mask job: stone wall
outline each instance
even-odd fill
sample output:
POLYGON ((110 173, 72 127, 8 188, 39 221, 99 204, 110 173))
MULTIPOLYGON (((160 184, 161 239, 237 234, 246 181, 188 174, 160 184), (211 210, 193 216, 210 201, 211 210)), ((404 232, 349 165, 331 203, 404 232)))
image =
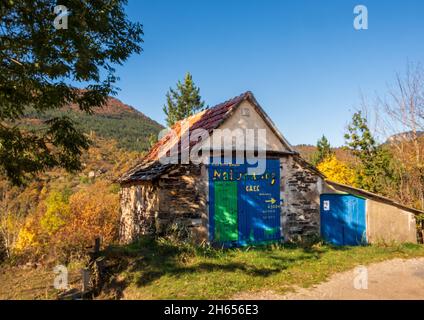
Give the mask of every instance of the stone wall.
POLYGON ((320 232, 320 196, 324 181, 314 170, 309 169, 296 158, 291 156, 280 158, 281 174, 281 181, 280 185, 282 202, 281 219, 284 241, 298 241, 311 236, 319 236, 320 232))
POLYGON ((121 243, 129 243, 134 241, 141 235, 151 234, 155 233, 155 219, 159 206, 158 190, 156 185, 150 182, 144 182, 141 184, 123 185, 120 194, 120 204, 121 212, 119 238, 121 243))
POLYGON ((158 234, 164 233, 167 227, 173 223, 177 223, 186 227, 196 242, 200 242, 207 239, 207 197, 206 193, 207 187, 207 175, 205 166, 195 165, 180 165, 166 174, 161 176, 158 182, 160 203, 156 222, 158 234))
POLYGON ((207 184, 205 184, 206 171, 204 167, 192 165, 180 165, 163 175, 156 182, 143 181, 137 184, 127 185, 122 185, 120 196, 121 206, 120 239, 121 243, 129 243, 135 240, 141 235, 162 235, 166 233, 172 225, 177 225, 187 230, 192 238, 197 242, 201 242, 207 239, 207 216, 206 204, 207 200, 206 191, 207 184))

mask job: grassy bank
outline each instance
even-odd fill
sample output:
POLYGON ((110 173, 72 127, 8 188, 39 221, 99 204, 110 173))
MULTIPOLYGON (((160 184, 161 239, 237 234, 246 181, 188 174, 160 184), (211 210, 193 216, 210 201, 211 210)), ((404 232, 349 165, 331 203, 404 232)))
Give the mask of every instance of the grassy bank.
POLYGON ((208 248, 198 248, 187 245, 181 246, 165 240, 160 241, 144 240, 130 246, 110 248, 107 253, 109 261, 115 261, 115 271, 110 281, 109 290, 104 294, 104 298, 111 297, 131 299, 220 299, 231 298, 235 293, 250 291, 272 290, 280 294, 291 290, 296 286, 307 287, 325 280, 331 274, 349 269, 356 265, 372 263, 394 258, 408 258, 424 256, 424 246, 408 244, 388 246, 334 247, 326 245, 301 246, 287 245, 273 245, 253 248, 251 247, 239 249, 219 250, 208 248))
MULTIPOLYGON (((128 299, 223 299, 230 298, 239 293, 271 290, 281 294, 292 290, 296 286, 307 287, 325 280, 333 273, 347 270, 357 265, 381 261, 394 258, 403 258, 424 257, 424 246, 410 244, 386 246, 346 247, 334 247, 320 244, 311 246, 275 245, 224 250, 179 244, 166 240, 157 240, 145 239, 133 245, 111 247, 105 251, 108 278, 106 288, 98 298, 103 299, 123 298, 128 299)), ((58 293, 52 286, 55 275, 52 268, 26 268, 3 265, 0 269, 0 299, 55 299, 58 293)), ((70 272, 70 281, 74 287, 80 288, 80 275, 77 267, 68 265, 70 272)))

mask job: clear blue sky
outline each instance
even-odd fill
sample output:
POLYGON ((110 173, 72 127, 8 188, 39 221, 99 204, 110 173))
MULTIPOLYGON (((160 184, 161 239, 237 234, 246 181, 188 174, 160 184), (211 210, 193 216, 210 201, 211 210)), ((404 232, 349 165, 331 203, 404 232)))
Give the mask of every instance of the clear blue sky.
POLYGON ((333 145, 343 145, 343 133, 352 113, 360 102, 360 91, 371 98, 376 92, 383 93, 394 77, 395 72, 404 70, 408 61, 424 63, 424 1, 365 0, 357 1, 343 0, 325 1, 321 0, 299 1, 219 0, 130 0, 127 9, 130 18, 141 22, 144 26, 144 51, 141 55, 133 56, 117 71, 120 78, 118 98, 161 123, 165 123, 162 108, 167 90, 183 77, 187 71, 191 72, 204 100, 211 106, 248 90, 252 91, 259 102, 292 144, 308 143, 313 144, 324 133, 333 145), (358 4, 366 5, 369 12, 369 29, 358 31, 353 28, 353 7, 358 4))

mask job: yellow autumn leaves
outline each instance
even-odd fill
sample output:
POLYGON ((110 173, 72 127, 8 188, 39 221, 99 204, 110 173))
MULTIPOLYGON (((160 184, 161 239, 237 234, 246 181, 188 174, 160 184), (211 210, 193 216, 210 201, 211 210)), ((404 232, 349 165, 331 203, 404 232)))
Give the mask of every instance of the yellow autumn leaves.
POLYGON ((105 244, 113 242, 117 238, 119 215, 119 197, 115 190, 111 189, 111 185, 105 181, 98 181, 94 183, 86 186, 68 197, 63 192, 55 191, 51 191, 45 202, 45 208, 39 208, 39 214, 28 218, 25 224, 20 231, 14 249, 19 252, 30 250, 34 253, 57 249, 66 247, 77 252, 89 245, 92 244, 94 238, 100 236, 105 244))
POLYGON ((334 154, 331 154, 318 164, 317 167, 327 178, 331 180, 339 183, 348 185, 352 186, 356 186, 356 177, 355 170, 346 163, 340 160, 338 160, 334 154))

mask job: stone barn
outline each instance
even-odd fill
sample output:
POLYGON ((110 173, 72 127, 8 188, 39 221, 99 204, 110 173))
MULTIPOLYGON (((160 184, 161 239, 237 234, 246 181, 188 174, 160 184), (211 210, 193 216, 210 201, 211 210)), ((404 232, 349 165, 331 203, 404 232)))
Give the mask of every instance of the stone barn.
MULTIPOLYGON (((239 96, 200 112, 178 123, 156 143, 140 163, 120 178, 121 190, 121 210, 120 239, 122 243, 132 242, 142 235, 160 235, 181 230, 195 241, 231 246, 260 243, 278 240, 295 241, 320 235, 323 229, 321 225, 322 194, 346 194, 346 188, 332 184, 314 167, 305 161, 287 141, 249 91, 239 96)), ((394 219, 399 223, 394 230, 382 234, 384 239, 416 242, 415 211, 385 202, 390 208, 386 215, 397 215, 399 210, 412 213, 405 222, 403 217, 394 219), (409 234, 398 238, 398 234, 409 234)), ((385 219, 385 212, 377 204, 372 222, 381 226, 374 228, 378 234, 384 228, 378 219, 385 219)), ((370 240, 379 238, 373 234, 370 240)), ((359 242, 365 241, 363 235, 359 242)), ((371 194, 362 194, 364 198, 371 194)))

